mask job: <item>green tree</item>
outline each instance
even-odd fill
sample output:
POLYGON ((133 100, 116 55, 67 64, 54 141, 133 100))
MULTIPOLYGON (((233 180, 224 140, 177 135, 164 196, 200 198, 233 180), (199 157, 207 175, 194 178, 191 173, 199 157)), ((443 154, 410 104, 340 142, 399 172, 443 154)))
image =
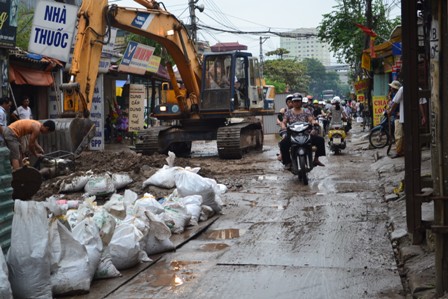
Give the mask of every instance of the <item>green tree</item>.
MULTIPOLYGON (((353 0, 336 0, 337 4, 332 12, 324 15, 322 20, 318 28, 318 36, 320 40, 330 45, 330 50, 334 52, 339 62, 349 64, 352 69, 359 70, 361 55, 365 47, 365 33, 354 24, 366 25, 366 19, 365 14, 366 10, 365 1, 353 0)), ((372 23, 372 28, 377 35, 376 43, 381 43, 387 40, 393 28, 400 23, 400 19, 389 20, 390 8, 386 7, 381 0, 373 0, 372 5, 373 18, 372 23)), ((360 71, 355 71, 354 76, 358 75, 360 71)))
POLYGON ((275 55, 279 57, 279 59, 283 59, 283 55, 290 53, 291 52, 284 48, 279 48, 273 51, 270 51, 266 53, 266 56, 271 56, 275 55))
POLYGON ((292 60, 286 60, 279 59, 275 60, 269 60, 265 61, 264 68, 264 74, 267 80, 271 82, 280 82, 286 84, 289 88, 290 91, 298 91, 305 92, 308 88, 309 82, 309 78, 306 74, 306 67, 302 64, 296 61, 292 60))
POLYGON ((324 66, 319 60, 312 58, 305 58, 302 62, 306 67, 307 71, 307 75, 309 78, 309 84, 308 93, 314 96, 319 97, 323 90, 334 90, 337 94, 341 95, 345 95, 350 88, 350 86, 341 82, 338 73, 334 71, 327 71, 324 66))
POLYGON ((16 37, 16 46, 22 49, 28 50, 28 48, 33 19, 34 15, 34 11, 30 9, 26 8, 26 6, 19 2, 18 13, 18 17, 19 15, 16 37))

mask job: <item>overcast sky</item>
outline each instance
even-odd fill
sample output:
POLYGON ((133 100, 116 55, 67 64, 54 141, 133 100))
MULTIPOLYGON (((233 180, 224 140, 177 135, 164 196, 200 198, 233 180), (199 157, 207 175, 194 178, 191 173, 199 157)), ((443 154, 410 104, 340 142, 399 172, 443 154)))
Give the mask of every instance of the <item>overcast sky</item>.
MULTIPOLYGON (((322 19, 322 15, 334 11, 333 6, 337 5, 337 0, 269 0, 199 0, 195 5, 205 5, 202 13, 196 10, 199 25, 204 24, 211 27, 229 30, 254 31, 264 31, 287 32, 299 28, 308 28, 317 27, 322 19)), ((248 51, 256 56, 260 56, 260 35, 246 34, 242 35, 238 34, 221 33, 213 30, 199 30, 198 35, 198 40, 208 40, 211 45, 221 42, 237 42, 248 46, 248 51)), ((163 2, 168 11, 185 23, 190 24, 189 16, 188 0, 167 0, 163 2)), ((277 49, 280 45, 279 38, 267 34, 262 37, 269 37, 263 44, 263 53, 277 49)), ((127 7, 142 7, 132 0, 109 0, 109 2, 127 7)), ((386 4, 395 6, 395 13, 399 13, 399 9, 394 3, 400 1, 390 0, 383 0, 386 4)))

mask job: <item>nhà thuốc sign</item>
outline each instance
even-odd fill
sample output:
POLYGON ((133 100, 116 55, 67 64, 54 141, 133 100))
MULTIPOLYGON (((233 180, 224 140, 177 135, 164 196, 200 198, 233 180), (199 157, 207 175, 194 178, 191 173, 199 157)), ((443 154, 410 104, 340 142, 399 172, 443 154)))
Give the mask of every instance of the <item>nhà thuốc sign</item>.
POLYGON ((36 6, 30 38, 28 51, 54 58, 62 61, 67 62, 69 57, 74 32, 77 19, 77 15, 78 7, 73 5, 69 5, 62 3, 46 1, 39 1, 36 6))

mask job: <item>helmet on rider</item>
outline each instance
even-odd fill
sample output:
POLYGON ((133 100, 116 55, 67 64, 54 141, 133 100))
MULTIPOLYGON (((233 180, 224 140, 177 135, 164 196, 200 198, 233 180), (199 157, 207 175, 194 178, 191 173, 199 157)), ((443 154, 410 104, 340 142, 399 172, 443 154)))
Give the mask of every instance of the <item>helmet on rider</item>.
POLYGON ((341 103, 344 107, 346 105, 346 101, 344 100, 342 100, 341 103))
POLYGON ((331 102, 333 104, 340 103, 340 97, 339 96, 335 96, 335 98, 334 96, 331 102))
POLYGON ((294 93, 293 96, 292 101, 295 102, 293 101, 298 101, 302 102, 303 98, 303 96, 299 93, 294 93))
POLYGON ((319 104, 319 102, 316 98, 313 102, 313 104, 319 104))
POLYGON ((292 94, 288 94, 290 95, 287 95, 285 99, 285 102, 286 104, 289 100, 293 100, 291 99, 295 96, 292 94))

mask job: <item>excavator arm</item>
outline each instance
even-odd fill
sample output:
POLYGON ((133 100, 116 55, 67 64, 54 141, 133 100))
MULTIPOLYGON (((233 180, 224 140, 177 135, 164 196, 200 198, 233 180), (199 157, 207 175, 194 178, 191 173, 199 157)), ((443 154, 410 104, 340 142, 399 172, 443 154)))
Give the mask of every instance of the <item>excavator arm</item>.
MULTIPOLYGON (((106 31, 111 26, 149 38, 161 44, 168 52, 176 64, 187 91, 187 96, 192 104, 198 104, 201 82, 201 65, 193 43, 190 39, 186 28, 176 17, 165 10, 161 9, 159 4, 155 1, 139 0, 135 1, 146 7, 145 9, 119 7, 115 5, 108 6, 107 0, 83 0, 78 15, 78 29, 70 74, 70 83, 63 84, 64 96, 64 111, 65 115, 82 114, 87 118, 91 107, 95 83, 98 71, 102 48, 106 31)), ((187 110, 186 105, 180 106, 187 110)))
POLYGON ((95 1, 83 1, 78 12, 78 21, 77 32, 70 72, 70 82, 61 86, 64 93, 64 116, 71 116, 82 113, 84 117, 88 117, 92 103, 93 94, 99 66, 104 38, 106 31, 106 22, 104 16, 108 0, 99 0, 95 1))

